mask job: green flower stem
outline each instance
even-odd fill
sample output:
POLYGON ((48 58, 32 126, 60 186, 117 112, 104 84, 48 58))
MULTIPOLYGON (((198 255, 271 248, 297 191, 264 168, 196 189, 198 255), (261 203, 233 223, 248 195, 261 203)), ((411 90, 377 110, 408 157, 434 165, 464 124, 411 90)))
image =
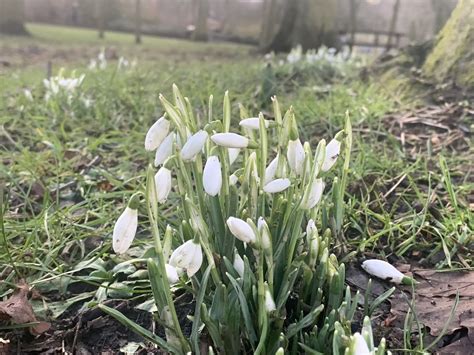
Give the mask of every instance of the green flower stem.
POLYGON ((287 265, 291 265, 296 247, 297 242, 299 237, 301 233, 301 226, 303 219, 305 210, 299 209, 298 210, 295 217, 289 244, 287 256, 287 265))

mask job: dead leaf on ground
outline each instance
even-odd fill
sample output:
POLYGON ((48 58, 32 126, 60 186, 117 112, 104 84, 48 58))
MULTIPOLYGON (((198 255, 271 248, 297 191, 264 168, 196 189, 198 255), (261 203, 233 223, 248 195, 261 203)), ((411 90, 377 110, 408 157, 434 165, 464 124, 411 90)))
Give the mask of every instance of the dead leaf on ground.
POLYGON ((0 303, 0 320, 6 320, 11 321, 16 324, 35 323, 39 323, 30 328, 30 332, 35 335, 42 334, 50 328, 50 324, 46 322, 41 322, 37 320, 30 303, 28 300, 29 286, 22 280, 17 286, 17 288, 10 298, 0 303))

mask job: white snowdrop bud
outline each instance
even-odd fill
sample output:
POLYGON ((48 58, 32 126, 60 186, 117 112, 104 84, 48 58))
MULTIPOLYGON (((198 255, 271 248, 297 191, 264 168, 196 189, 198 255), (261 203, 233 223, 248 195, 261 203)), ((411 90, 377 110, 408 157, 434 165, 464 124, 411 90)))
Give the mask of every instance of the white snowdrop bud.
POLYGON ((157 199, 159 203, 163 203, 166 201, 171 190, 172 177, 171 176, 171 171, 165 167, 161 167, 155 175, 154 179, 155 181, 155 186, 157 194, 157 199))
POLYGON ((332 139, 327 145, 326 147, 325 158, 321 168, 322 171, 325 172, 331 169, 334 164, 335 164, 340 153, 341 142, 335 139, 332 139))
POLYGON ((217 145, 229 148, 246 148, 249 144, 249 140, 248 138, 238 134, 234 133, 218 133, 211 136, 211 140, 217 145))
POLYGON ((302 204, 302 208, 305 209, 310 209, 314 207, 318 204, 321 199, 324 190, 325 184, 322 179, 318 178, 314 179, 306 189, 303 199, 302 204))
POLYGON ((305 154, 303 146, 300 140, 296 139, 297 140, 290 140, 288 144, 287 155, 288 163, 290 167, 297 175, 301 175, 303 172, 304 166, 305 154))
MULTIPOLYGON (((260 126, 259 127, 260 123, 259 124, 260 119, 257 117, 253 117, 255 118, 249 118, 241 120, 239 123, 240 126, 245 128, 255 130, 259 130, 260 126)), ((264 120, 264 124, 265 128, 268 128, 269 126, 269 122, 268 120, 264 120)))
POLYGON ((278 193, 283 191, 287 189, 291 184, 290 180, 285 178, 283 179, 277 179, 270 182, 263 187, 263 190, 268 193, 278 193))
POLYGON ((234 174, 233 174, 229 176, 229 185, 233 186, 234 185, 238 182, 238 177, 234 174))
POLYGON ((219 192, 221 188, 222 184, 222 180, 221 165, 219 160, 217 156, 210 156, 207 160, 204 168, 203 175, 203 185, 205 192, 211 196, 216 196, 219 192))
POLYGON ((157 150, 156 151, 154 163, 155 167, 156 167, 162 164, 166 161, 166 159, 170 157, 173 151, 173 145, 175 137, 174 131, 173 133, 172 131, 163 141, 159 146, 157 150))
POLYGON ((146 135, 145 142, 145 149, 148 151, 152 151, 156 149, 162 142, 168 134, 170 126, 170 122, 163 117, 161 117, 151 126, 146 135))
POLYGON ((268 313, 272 312, 276 310, 276 305, 272 295, 269 289, 267 284, 265 284, 265 308, 267 312, 268 313))
POLYGON ((406 278, 402 273, 393 266, 387 262, 382 260, 371 259, 363 262, 362 267, 366 272, 381 279, 389 281, 398 284, 402 283, 403 279, 406 278))
POLYGON ((186 161, 194 159, 197 154, 201 151, 208 137, 208 132, 201 130, 189 138, 183 147, 181 151, 181 158, 186 161))
POLYGON ((114 227, 113 236, 113 249, 116 254, 122 254, 126 252, 129 248, 132 243, 135 236, 138 224, 138 213, 137 209, 133 209, 129 207, 127 207, 117 220, 114 227))
POLYGON ((270 251, 272 247, 271 242, 271 237, 269 228, 266 222, 263 217, 259 217, 257 225, 257 227, 261 237, 261 243, 262 248, 266 251, 270 251))
POLYGON ((186 270, 188 277, 191 277, 198 271, 202 264, 203 258, 201 246, 199 243, 195 243, 193 240, 189 240, 177 248, 172 254, 168 263, 176 268, 181 268, 186 270))
POLYGON ((246 243, 256 243, 256 236, 254 231, 250 225, 246 222, 241 219, 233 217, 229 217, 226 222, 229 229, 232 234, 237 238, 242 241, 246 243))
POLYGON ((236 252, 235 253, 233 265, 234 269, 236 270, 240 277, 243 277, 244 273, 245 265, 244 267, 244 262, 241 256, 236 252))
POLYGON ((361 334, 357 332, 351 338, 351 342, 350 346, 351 354, 356 355, 371 355, 371 353, 365 340, 361 334))

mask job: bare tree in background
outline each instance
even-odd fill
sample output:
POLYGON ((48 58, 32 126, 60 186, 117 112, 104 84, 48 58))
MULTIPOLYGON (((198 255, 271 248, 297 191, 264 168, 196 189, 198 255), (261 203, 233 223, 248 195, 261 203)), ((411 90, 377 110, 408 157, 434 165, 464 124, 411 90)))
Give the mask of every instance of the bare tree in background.
POLYGON ((451 13, 452 9, 448 1, 442 0, 431 0, 432 7, 435 14, 434 25, 434 33, 436 34, 441 30, 448 19, 451 13))
POLYGON ((280 11, 275 9, 276 1, 267 0, 268 4, 265 10, 266 16, 262 30, 260 41, 260 49, 265 52, 272 51, 288 51, 293 47, 299 44, 305 49, 317 48, 323 45, 339 48, 340 46, 337 30, 336 22, 337 8, 337 2, 333 0, 285 0, 280 11))
POLYGON ((97 16, 98 36, 102 40, 105 36, 105 1, 103 0, 97 0, 96 6, 97 16))
POLYGON ((393 36, 396 29, 396 25, 398 17, 400 6, 400 0, 395 0, 394 6, 393 8, 391 20, 390 22, 389 33, 386 46, 386 50, 387 50, 391 49, 393 36))
POLYGON ((25 18, 24 11, 24 0, 0 0, 0 32, 9 34, 24 35, 28 33, 25 28, 24 23, 25 18))
POLYGON ((195 23, 195 29, 191 38, 196 41, 207 41, 208 37, 208 33, 207 22, 208 18, 209 8, 208 0, 197 0, 197 15, 195 23))
POLYGON ((141 39, 141 21, 142 23, 141 16, 141 1, 139 0, 135 0, 135 43, 139 44, 142 42, 141 39))

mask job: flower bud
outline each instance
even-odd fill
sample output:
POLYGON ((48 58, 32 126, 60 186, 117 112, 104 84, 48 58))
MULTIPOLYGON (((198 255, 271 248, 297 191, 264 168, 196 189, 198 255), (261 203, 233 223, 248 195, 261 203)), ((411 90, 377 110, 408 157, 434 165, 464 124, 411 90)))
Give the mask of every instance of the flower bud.
POLYGON ((410 284, 410 280, 413 281, 410 277, 407 277, 389 263, 382 260, 371 259, 363 262, 362 267, 366 272, 381 279, 392 282, 396 284, 404 283, 406 284, 410 284))
POLYGON ((248 223, 241 219, 233 217, 229 217, 226 222, 229 229, 232 234, 237 238, 242 241, 246 243, 256 243, 256 236, 254 231, 248 223))
POLYGON ((193 160, 197 154, 201 151, 208 137, 208 132, 201 130, 189 138, 183 147, 181 151, 181 158, 185 161, 193 160))
POLYGON ((203 185, 205 192, 211 196, 216 196, 219 192, 221 188, 222 184, 222 180, 221 165, 217 156, 210 156, 207 160, 203 173, 203 185))
POLYGON ((266 222, 263 217, 259 217, 257 225, 257 227, 261 237, 261 244, 262 248, 266 251, 270 251, 272 250, 271 237, 269 228, 266 222))
POLYGON ((152 151, 156 149, 162 142, 168 134, 170 126, 170 122, 163 117, 162 117, 154 123, 149 129, 146 135, 145 142, 145 149, 148 151, 152 151))
POLYGON ((296 139, 297 140, 290 140, 288 144, 287 157, 289 166, 297 175, 301 175, 303 172, 304 166, 305 154, 303 146, 300 140, 296 139))
POLYGON ((287 189, 291 184, 290 180, 285 178, 283 179, 277 179, 270 182, 263 187, 263 190, 268 193, 278 193, 283 191, 287 189))
POLYGON ((239 153, 240 153, 240 149, 238 148, 228 148, 229 161, 230 165, 232 165, 238 157, 239 153))
POLYGON ((276 305, 272 295, 268 287, 268 284, 265 284, 265 308, 267 312, 268 313, 272 312, 276 310, 276 305))
POLYGON ((177 248, 172 254, 169 261, 170 265, 176 268, 181 268, 186 270, 188 277, 191 277, 198 271, 202 264, 203 258, 201 246, 199 243, 195 243, 193 240, 189 240, 177 248))
POLYGON ((229 176, 229 185, 234 186, 232 185, 236 185, 238 181, 238 177, 234 174, 233 174, 229 176))
POLYGON ((357 332, 351 337, 350 352, 348 353, 355 355, 370 355, 371 353, 365 340, 361 334, 357 332))
POLYGON ((306 188, 303 199, 302 204, 302 209, 311 209, 317 205, 321 199, 324 190, 325 184, 321 178, 317 178, 312 181, 306 188))
MULTIPOLYGON (((260 126, 260 121, 259 117, 255 117, 253 118, 249 118, 241 120, 239 123, 240 126, 245 128, 255 130, 259 130, 260 126)), ((264 120, 265 129, 269 127, 269 122, 268 120, 264 120)))
POLYGON ((155 167, 157 167, 165 162, 168 157, 170 157, 173 151, 173 145, 175 136, 174 132, 171 132, 163 141, 159 146, 157 150, 156 151, 154 163, 155 167))
POLYGON ((333 139, 327 144, 326 149, 325 158, 321 168, 322 171, 325 172, 331 169, 332 167, 336 162, 340 152, 341 142, 335 139, 333 139))
POLYGON ((126 252, 129 248, 132 243, 134 238, 136 234, 138 223, 138 212, 136 208, 127 207, 117 220, 114 227, 113 234, 113 249, 116 254, 122 254, 126 252))
POLYGON ((170 170, 162 166, 155 175, 154 179, 155 181, 155 186, 157 195, 157 199, 159 203, 163 203, 166 201, 169 194, 171 190, 171 185, 172 179, 170 170))
POLYGON ((236 251, 235 253, 233 265, 234 269, 236 270, 240 277, 243 277, 245 267, 244 262, 241 256, 236 251))
POLYGON ((246 148, 249 144, 249 140, 248 138, 235 133, 218 133, 211 136, 211 140, 217 145, 229 148, 246 148))

